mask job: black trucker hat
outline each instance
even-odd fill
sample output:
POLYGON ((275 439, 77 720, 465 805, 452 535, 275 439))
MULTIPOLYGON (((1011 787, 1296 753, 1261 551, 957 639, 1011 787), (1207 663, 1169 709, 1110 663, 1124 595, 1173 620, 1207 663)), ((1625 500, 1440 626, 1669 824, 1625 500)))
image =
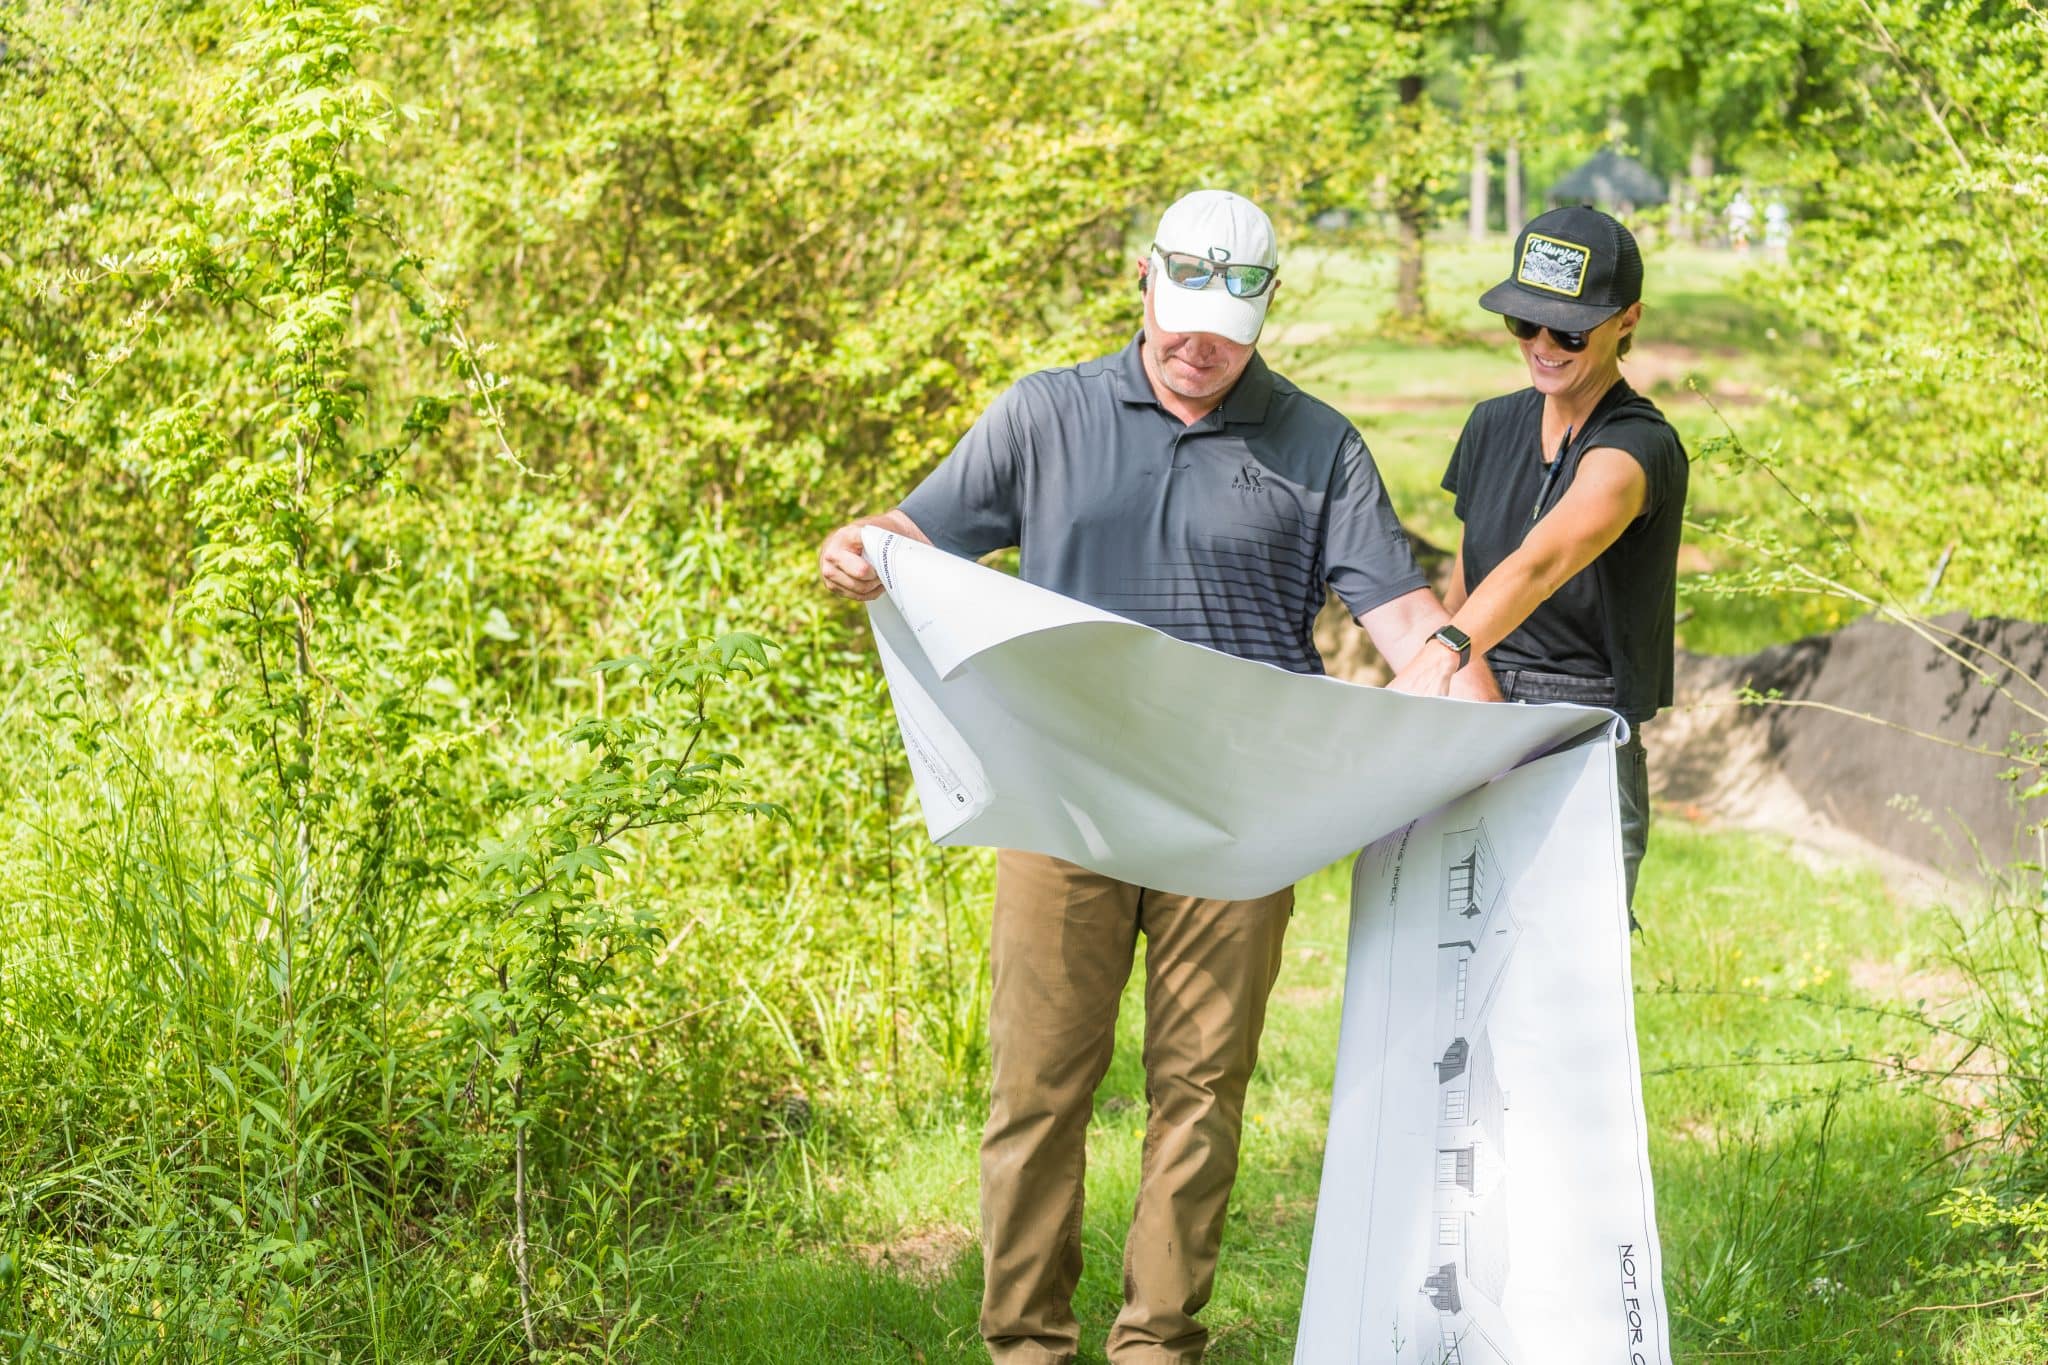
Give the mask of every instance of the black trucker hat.
POLYGON ((1643 273, 1641 256, 1631 232, 1608 214, 1583 205, 1553 209, 1532 220, 1517 237, 1511 276, 1485 293, 1479 301, 1482 309, 1564 331, 1586 331, 1640 299, 1643 273))

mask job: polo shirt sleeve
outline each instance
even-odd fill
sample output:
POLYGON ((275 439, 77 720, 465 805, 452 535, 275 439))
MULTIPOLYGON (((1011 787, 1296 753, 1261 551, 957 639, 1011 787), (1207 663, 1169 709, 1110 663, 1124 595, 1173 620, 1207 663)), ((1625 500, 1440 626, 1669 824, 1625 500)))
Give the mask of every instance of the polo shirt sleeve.
POLYGON ((899 509, 940 549, 972 559, 1020 543, 1024 448, 1020 425, 1022 399, 1014 386, 993 402, 949 454, 902 502, 899 509))
POLYGON ((1428 583, 1414 558, 1410 543, 1392 507, 1369 452, 1355 432, 1348 435, 1340 449, 1328 507, 1328 526, 1325 541, 1325 577, 1354 618, 1428 583))

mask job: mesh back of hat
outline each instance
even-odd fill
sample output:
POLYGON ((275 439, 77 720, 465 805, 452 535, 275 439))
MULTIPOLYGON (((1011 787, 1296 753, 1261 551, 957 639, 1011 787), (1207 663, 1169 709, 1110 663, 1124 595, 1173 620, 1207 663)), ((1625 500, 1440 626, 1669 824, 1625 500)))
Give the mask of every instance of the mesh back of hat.
POLYGON ((1642 295, 1643 263, 1635 238, 1628 229, 1617 222, 1615 226, 1617 239, 1615 246, 1615 288, 1617 297, 1627 303, 1639 301, 1642 295))

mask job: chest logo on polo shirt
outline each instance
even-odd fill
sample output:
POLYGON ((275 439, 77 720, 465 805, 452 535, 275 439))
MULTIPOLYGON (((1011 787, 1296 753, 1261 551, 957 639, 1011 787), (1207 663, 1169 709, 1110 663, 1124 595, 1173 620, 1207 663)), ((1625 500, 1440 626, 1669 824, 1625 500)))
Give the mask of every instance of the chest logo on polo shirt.
POLYGON ((1527 237, 1516 277, 1520 284, 1576 298, 1582 293, 1591 252, 1583 245, 1530 232, 1527 237))
POLYGON ((1233 480, 1231 486, 1234 490, 1244 493, 1265 492, 1261 479, 1261 472, 1258 466, 1249 462, 1244 464, 1233 480))

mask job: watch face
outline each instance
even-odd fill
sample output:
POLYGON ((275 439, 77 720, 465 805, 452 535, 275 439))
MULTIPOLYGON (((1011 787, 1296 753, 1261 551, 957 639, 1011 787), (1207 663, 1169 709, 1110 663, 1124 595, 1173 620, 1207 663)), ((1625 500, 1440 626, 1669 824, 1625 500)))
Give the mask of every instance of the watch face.
POLYGON ((1470 643, 1469 635, 1453 625, 1446 624, 1436 632, 1436 636, 1452 647, 1461 651, 1469 649, 1470 643))

